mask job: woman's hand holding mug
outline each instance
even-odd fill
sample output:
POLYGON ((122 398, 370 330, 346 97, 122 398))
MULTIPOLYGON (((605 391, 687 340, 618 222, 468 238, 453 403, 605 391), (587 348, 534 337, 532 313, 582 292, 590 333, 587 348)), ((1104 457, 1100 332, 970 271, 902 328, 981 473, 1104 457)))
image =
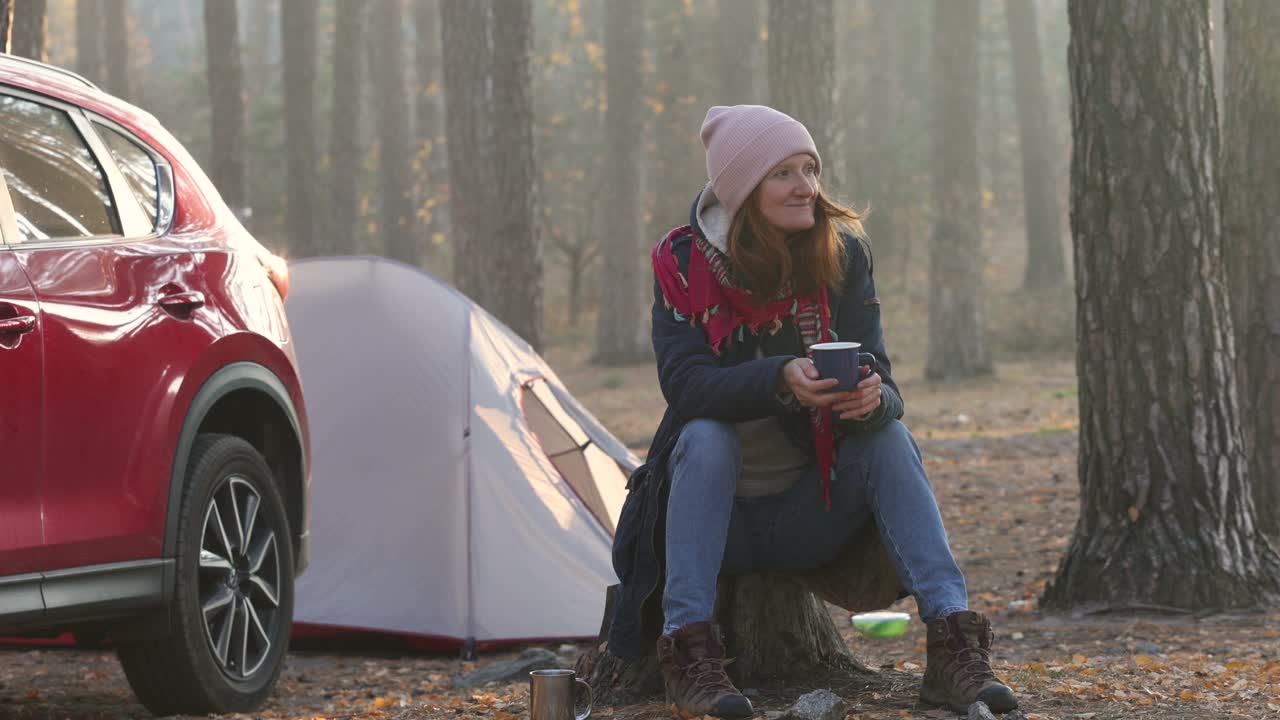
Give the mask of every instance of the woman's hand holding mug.
POLYGON ((782 369, 782 382, 804 407, 831 407, 841 420, 858 420, 867 418, 881 403, 881 378, 871 365, 856 366, 860 377, 853 390, 832 390, 842 383, 837 377, 824 378, 810 358, 797 358, 788 362, 782 369))
POLYGON ((839 401, 841 396, 848 393, 829 392, 840 383, 836 378, 822 379, 815 365, 809 358, 802 357, 790 360, 782 369, 782 381, 788 391, 792 393, 800 404, 806 407, 821 407, 830 406, 839 401))

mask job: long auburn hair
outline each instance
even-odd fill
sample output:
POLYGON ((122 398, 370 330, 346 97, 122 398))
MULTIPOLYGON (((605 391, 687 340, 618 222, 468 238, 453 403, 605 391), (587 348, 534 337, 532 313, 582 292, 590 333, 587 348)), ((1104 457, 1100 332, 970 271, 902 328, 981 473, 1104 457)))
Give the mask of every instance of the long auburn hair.
POLYGON ((810 295, 823 288, 838 287, 844 280, 845 247, 840 232, 842 226, 859 238, 864 236, 861 220, 865 215, 832 199, 819 187, 815 198, 814 225, 809 229, 788 235, 778 234, 766 220, 759 206, 757 185, 733 218, 728 235, 728 250, 736 281, 742 288, 751 292, 761 304, 773 300, 785 289, 796 295, 810 295))

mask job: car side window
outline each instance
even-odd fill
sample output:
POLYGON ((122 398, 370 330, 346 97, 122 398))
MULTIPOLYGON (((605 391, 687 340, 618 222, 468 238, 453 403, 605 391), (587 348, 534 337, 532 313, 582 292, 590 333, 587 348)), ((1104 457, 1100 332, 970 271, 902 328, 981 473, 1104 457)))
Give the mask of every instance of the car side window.
POLYGON ((159 211, 160 196, 159 187, 159 170, 151 154, 132 139, 114 129, 96 122, 94 126, 126 180, 129 187, 154 229, 159 211))
POLYGON ((4 175, 12 201, 20 242, 121 235, 121 226, 102 168, 66 112, 19 97, 0 95, 0 170, 4 175))

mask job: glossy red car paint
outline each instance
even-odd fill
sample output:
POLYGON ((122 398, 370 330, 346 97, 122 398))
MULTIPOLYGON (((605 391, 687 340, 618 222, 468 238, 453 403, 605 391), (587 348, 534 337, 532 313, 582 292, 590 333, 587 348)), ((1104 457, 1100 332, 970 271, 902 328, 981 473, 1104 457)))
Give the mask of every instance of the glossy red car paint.
POLYGON ((215 372, 232 364, 250 362, 261 366, 281 382, 297 415, 302 510, 296 510, 294 533, 305 537, 309 455, 305 407, 281 298, 267 268, 280 263, 246 232, 181 145, 148 114, 71 78, 0 62, 0 95, 11 92, 80 109, 118 125, 165 159, 173 172, 173 222, 160 234, 92 242, 42 243, 0 245, 0 368, 10 381, 0 397, 0 448, 6 464, 0 484, 0 577, 162 557, 177 449, 192 400, 215 372), (3 333, 4 321, 34 316, 35 328, 25 333, 3 333))

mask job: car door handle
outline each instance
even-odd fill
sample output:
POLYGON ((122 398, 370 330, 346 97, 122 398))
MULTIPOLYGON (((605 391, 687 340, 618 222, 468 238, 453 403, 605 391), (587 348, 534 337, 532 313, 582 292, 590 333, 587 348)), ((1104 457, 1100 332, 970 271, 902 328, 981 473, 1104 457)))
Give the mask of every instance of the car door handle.
POLYGON ((36 318, 33 316, 17 316, 19 317, 7 318, 0 321, 0 334, 23 334, 31 332, 36 328, 36 318))
POLYGON ((159 305, 168 310, 188 311, 205 306, 205 299, 203 293, 196 291, 188 291, 169 294, 161 296, 158 301, 159 305))

